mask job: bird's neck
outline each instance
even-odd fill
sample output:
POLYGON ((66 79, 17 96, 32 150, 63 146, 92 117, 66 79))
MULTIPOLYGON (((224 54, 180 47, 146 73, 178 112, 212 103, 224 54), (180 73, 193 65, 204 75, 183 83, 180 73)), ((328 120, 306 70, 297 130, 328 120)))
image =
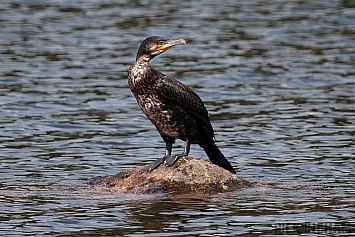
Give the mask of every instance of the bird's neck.
POLYGON ((144 72, 146 74, 148 73, 149 74, 151 70, 151 68, 149 64, 149 60, 147 60, 143 58, 139 58, 135 63, 133 66, 134 70, 140 73, 141 75, 144 72))
POLYGON ((152 58, 148 55, 144 54, 140 54, 138 53, 136 57, 136 62, 143 63, 149 63, 149 62, 152 58))
POLYGON ((138 59, 135 63, 129 70, 129 81, 130 87, 134 87, 140 85, 150 84, 151 82, 152 69, 149 64, 149 60, 147 60, 144 58, 138 58, 138 59))

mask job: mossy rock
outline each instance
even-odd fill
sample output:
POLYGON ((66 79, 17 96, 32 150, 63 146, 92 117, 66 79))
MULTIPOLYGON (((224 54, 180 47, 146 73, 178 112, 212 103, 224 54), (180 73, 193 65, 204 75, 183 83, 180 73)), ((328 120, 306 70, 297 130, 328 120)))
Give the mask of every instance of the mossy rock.
POLYGON ((165 193, 177 193, 181 194, 194 193, 210 193, 229 192, 237 190, 241 188, 254 186, 253 183, 246 181, 224 169, 209 162, 204 160, 188 157, 182 157, 175 164, 169 167, 162 165, 150 172, 142 172, 143 167, 123 171, 115 175, 90 178, 89 183, 96 186, 108 188, 113 191, 125 194, 142 194, 165 193))

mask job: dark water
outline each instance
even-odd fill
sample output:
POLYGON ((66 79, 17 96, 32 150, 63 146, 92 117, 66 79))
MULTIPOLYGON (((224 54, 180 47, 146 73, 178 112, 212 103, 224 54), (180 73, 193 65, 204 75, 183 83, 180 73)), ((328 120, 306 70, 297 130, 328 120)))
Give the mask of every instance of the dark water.
MULTIPOLYGON (((114 236, 209 236, 224 235, 273 236, 291 232, 283 232, 282 224, 294 222, 301 225, 295 234, 339 236, 340 232, 354 231, 355 207, 354 175, 355 141, 355 6, 352 0, 334 1, 182 1, 44 1, 39 0, 4 1, 0 5, 0 236, 114 236), (149 35, 158 35, 173 38, 185 38, 187 46, 179 46, 152 61, 152 65, 159 70, 178 79, 195 90, 204 99, 216 132, 217 144, 236 169, 238 174, 247 180, 261 182, 262 186, 228 194, 208 196, 119 196, 106 190, 99 190, 86 186, 86 180, 93 176, 114 174, 125 169, 140 166, 162 156, 165 146, 155 129, 139 109, 127 85, 126 71, 133 62, 140 42, 149 35), (341 230, 334 228, 327 232, 324 226, 315 231, 304 227, 311 224, 320 226, 325 223, 346 226, 341 230)), ((207 159, 202 149, 193 145, 191 156, 207 159)), ((184 143, 178 142, 175 152, 181 152, 184 143)))

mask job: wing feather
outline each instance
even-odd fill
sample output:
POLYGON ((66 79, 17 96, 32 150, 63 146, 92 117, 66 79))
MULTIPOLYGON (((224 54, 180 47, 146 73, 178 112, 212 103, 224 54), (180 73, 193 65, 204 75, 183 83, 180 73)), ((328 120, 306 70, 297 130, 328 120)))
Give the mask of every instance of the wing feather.
POLYGON ((193 90, 174 79, 164 75, 164 78, 158 84, 159 90, 162 96, 173 105, 181 108, 183 112, 195 118, 195 119, 206 127, 214 134, 213 129, 208 116, 208 112, 204 105, 203 101, 201 99, 193 90))

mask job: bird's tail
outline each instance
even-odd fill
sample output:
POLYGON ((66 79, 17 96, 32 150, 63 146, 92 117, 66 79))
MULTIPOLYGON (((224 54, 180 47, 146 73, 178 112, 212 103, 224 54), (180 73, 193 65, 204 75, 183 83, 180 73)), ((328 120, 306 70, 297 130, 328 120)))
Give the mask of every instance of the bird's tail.
POLYGON ((233 167, 221 152, 212 140, 212 143, 211 143, 207 145, 200 145, 204 150, 212 163, 221 167, 231 172, 232 173, 236 173, 233 167))

